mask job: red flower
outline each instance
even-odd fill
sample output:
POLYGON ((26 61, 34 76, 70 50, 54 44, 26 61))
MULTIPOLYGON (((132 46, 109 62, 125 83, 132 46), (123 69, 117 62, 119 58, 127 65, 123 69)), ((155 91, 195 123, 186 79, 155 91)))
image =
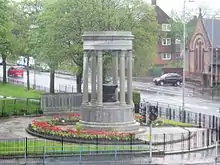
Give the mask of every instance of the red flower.
MULTIPOLYGON (((54 135, 55 134, 59 136, 68 136, 70 135, 76 137, 93 139, 97 137, 95 136, 99 136, 101 138, 113 139, 120 140, 118 139, 125 140, 126 140, 130 138, 130 137, 134 137, 136 135, 133 133, 126 133, 116 132, 112 132, 97 130, 81 130, 71 129, 65 130, 58 126, 54 126, 47 122, 48 121, 43 121, 33 120, 32 125, 35 128, 39 131, 45 133, 45 132, 50 134, 50 133, 54 135)), ((76 116, 78 117, 81 115, 77 114, 72 114, 72 116, 76 116)))

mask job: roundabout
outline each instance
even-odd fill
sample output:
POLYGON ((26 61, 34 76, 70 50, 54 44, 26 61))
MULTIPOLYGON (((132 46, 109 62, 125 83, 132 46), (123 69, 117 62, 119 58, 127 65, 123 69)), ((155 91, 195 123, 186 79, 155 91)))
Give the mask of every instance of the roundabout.
POLYGON ((134 133, 130 133, 113 131, 90 130, 88 128, 87 130, 83 129, 83 126, 79 123, 80 119, 80 115, 76 113, 71 114, 49 117, 43 117, 33 120, 31 124, 30 123, 26 130, 29 134, 36 136, 52 140, 62 141, 76 143, 97 144, 109 145, 110 144, 124 144, 122 145, 129 144, 144 144, 144 141, 141 140, 136 138, 134 133))
MULTIPOLYGON (((84 144, 93 145, 97 145, 101 146, 104 145, 113 147, 118 145, 128 146, 125 148, 137 148, 142 151, 149 152, 149 135, 150 137, 149 128, 147 125, 141 125, 140 127, 143 131, 138 134, 125 132, 111 131, 90 130, 86 130, 79 124, 80 116, 77 112, 72 114, 68 114, 49 116, 38 117, 33 120, 26 129, 26 132, 33 136, 50 140, 57 141, 63 143, 84 144)), ((152 130, 152 139, 153 149, 155 153, 159 153, 170 154, 175 153, 188 152, 205 149, 208 146, 206 145, 208 133, 206 129, 202 128, 198 128, 186 123, 176 122, 169 120, 162 119, 158 119, 155 123, 160 123, 159 125, 155 124, 152 130), (199 139, 203 137, 202 141, 199 139)), ((135 118, 138 122, 141 117, 136 114, 135 118)))

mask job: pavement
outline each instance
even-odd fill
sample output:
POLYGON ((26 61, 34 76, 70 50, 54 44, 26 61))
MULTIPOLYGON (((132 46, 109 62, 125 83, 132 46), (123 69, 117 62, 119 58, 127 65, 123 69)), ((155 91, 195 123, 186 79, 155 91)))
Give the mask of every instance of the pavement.
MULTIPOLYGON (((164 150, 164 138, 165 138, 166 146, 166 152, 171 152, 175 151, 176 152, 180 152, 183 150, 187 150, 189 146, 188 147, 188 142, 183 146, 181 140, 181 138, 183 142, 183 135, 186 140, 188 138, 189 132, 189 130, 192 134, 192 135, 196 134, 196 137, 197 137, 201 136, 202 132, 206 133, 206 129, 200 128, 189 128, 185 129, 180 127, 155 127, 157 128, 152 128, 152 140, 153 144, 159 143, 162 144, 155 147, 158 150, 164 150), (174 144, 176 145, 170 144, 175 141, 179 141, 174 144), (165 133, 165 137, 164 136, 165 133)), ((29 138, 33 138, 33 136, 32 136, 27 133, 26 134, 25 128, 37 117, 15 117, 17 118, 1 119, 0 124, 0 140, 3 139, 8 139, 23 138, 27 137, 29 138)), ((137 137, 138 138, 145 141, 149 141, 149 128, 141 125, 141 129, 144 130, 144 133, 138 134, 137 137)), ((198 145, 195 147, 199 148, 203 147, 201 142, 199 142, 197 138, 193 138, 191 142, 192 144, 196 143, 198 145)), ((190 145, 193 149, 196 145, 190 145)))
MULTIPOLYGON (((213 149, 206 149, 208 150, 189 153, 166 155, 163 157, 158 157, 160 158, 154 157, 153 162, 157 164, 170 164, 168 165, 177 164, 183 164, 208 163, 213 162, 215 155, 216 151, 213 149)), ((25 129, 27 126, 36 117, 16 117, 18 118, 1 119, 0 124, 0 140, 5 139, 25 138, 26 137, 31 138, 35 138, 34 137, 26 133, 25 129)), ((186 138, 188 134, 188 130, 182 128, 174 127, 164 127, 162 128, 153 128, 152 133, 153 141, 159 141, 159 139, 163 139, 163 133, 168 134, 165 139, 168 141, 178 139, 183 133, 186 138), (176 136, 171 137, 172 134, 176 136)), ((206 143, 207 138, 201 139, 202 135, 201 134, 204 129, 188 128, 192 133, 192 134, 196 132, 197 136, 192 137, 190 143, 191 147, 197 148, 201 148, 204 144, 203 143, 203 139, 206 143)), ((188 150, 189 141, 183 141, 178 143, 172 144, 166 144, 165 148, 166 152, 174 152, 179 153, 176 151, 184 150, 188 150)), ((70 165, 77 161, 78 161, 79 157, 72 157, 68 158, 46 158, 46 164, 50 164, 59 165, 61 160, 63 164, 70 165)), ((137 156, 130 158, 122 157, 118 156, 117 159, 119 163, 125 160, 138 163, 139 162, 140 164, 149 160, 149 156, 140 156, 142 157, 137 156)), ((91 161, 96 161, 98 162, 95 164, 104 163, 100 161, 112 161, 113 157, 111 156, 96 157, 94 156, 90 158, 89 155, 82 158, 87 160, 91 159, 91 161)), ((163 145, 156 145, 154 149, 163 150, 163 145)), ((145 135, 141 138, 147 139, 147 135, 149 130, 150 129, 145 127, 146 131, 145 135)), ((0 163, 6 164, 7 160, 1 160, 0 163)), ((15 163, 17 161, 19 160, 14 160, 15 163)), ((19 162, 23 162, 20 159, 19 162)), ((11 159, 10 162, 13 162, 11 159)), ((81 165, 84 163, 80 163, 81 165)))

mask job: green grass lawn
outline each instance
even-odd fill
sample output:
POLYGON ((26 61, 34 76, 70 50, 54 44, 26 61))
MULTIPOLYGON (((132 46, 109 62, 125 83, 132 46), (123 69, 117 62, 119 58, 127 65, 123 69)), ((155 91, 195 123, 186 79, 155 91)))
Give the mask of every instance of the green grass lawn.
POLYGON ((24 87, 19 85, 9 84, 4 84, 0 83, 0 96, 8 96, 22 98, 40 98, 40 95, 44 93, 43 92, 35 90, 29 90, 29 91, 24 87))
POLYGON ((193 127, 193 124, 187 123, 179 122, 172 120, 165 119, 161 119, 162 123, 161 126, 166 126, 181 127, 193 127))
POLYGON ((27 142, 27 146, 24 139, 20 139, 22 140, 16 140, 12 141, 8 140, 4 141, 0 141, 0 155, 24 155, 26 151, 26 145, 27 147, 27 154, 32 154, 30 155, 37 154, 42 154, 45 149, 45 154, 57 154, 66 153, 79 154, 82 150, 84 154, 85 153, 100 151, 110 151, 114 152, 115 150, 120 151, 130 150, 137 151, 144 151, 148 150, 148 146, 146 145, 134 145, 133 144, 132 149, 130 145, 95 145, 85 144, 65 143, 58 142, 54 141, 35 139, 28 139, 27 142))
POLYGON ((33 90, 29 90, 29 91, 24 87, 19 85, 9 84, 4 84, 0 83, 0 96, 5 96, 14 97, 17 99, 4 98, 0 98, 0 117, 3 116, 22 115, 27 114, 25 115, 34 114, 38 114, 40 109, 40 95, 44 92, 33 90), (39 101, 34 101, 30 99, 35 99, 39 101))

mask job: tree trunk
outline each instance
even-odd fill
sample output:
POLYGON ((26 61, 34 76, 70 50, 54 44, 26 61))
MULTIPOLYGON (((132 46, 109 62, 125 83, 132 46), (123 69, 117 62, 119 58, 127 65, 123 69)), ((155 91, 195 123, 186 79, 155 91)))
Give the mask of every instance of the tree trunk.
POLYGON ((55 71, 52 69, 50 69, 50 93, 53 93, 51 94, 55 93, 55 71))
POLYGON ((27 69, 26 67, 27 75, 27 90, 30 90, 30 78, 29 65, 29 56, 27 56, 27 69))
POLYGON ((82 85, 82 73, 78 73, 77 75, 76 73, 76 83, 77 89, 77 93, 82 93, 81 87, 82 85))
POLYGON ((6 56, 2 56, 2 60, 3 70, 3 84, 6 84, 7 82, 7 77, 6 64, 6 56))

